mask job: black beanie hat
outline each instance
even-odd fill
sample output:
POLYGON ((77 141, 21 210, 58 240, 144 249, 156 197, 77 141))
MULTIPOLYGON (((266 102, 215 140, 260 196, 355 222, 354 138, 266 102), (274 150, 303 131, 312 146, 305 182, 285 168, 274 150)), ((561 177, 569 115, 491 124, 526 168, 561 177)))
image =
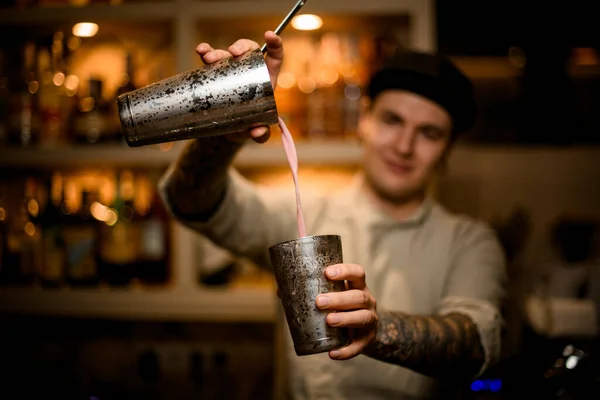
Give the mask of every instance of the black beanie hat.
POLYGON ((448 111, 453 121, 454 133, 458 134, 468 130, 473 126, 477 113, 477 108, 475 102, 472 83, 450 60, 442 56, 412 51, 398 51, 385 61, 372 77, 367 89, 367 94, 373 101, 379 93, 389 89, 404 90, 412 92, 427 98, 438 104, 448 111))

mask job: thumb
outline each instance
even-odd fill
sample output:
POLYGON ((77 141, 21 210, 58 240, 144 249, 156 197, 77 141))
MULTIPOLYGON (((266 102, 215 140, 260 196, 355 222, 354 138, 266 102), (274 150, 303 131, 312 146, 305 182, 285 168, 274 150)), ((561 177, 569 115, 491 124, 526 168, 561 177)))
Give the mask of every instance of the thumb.
POLYGON ((277 79, 281 66, 283 62, 284 55, 283 42, 281 38, 272 31, 267 31, 264 36, 267 47, 267 52, 266 63, 271 79, 272 84, 274 88, 276 87, 277 79))

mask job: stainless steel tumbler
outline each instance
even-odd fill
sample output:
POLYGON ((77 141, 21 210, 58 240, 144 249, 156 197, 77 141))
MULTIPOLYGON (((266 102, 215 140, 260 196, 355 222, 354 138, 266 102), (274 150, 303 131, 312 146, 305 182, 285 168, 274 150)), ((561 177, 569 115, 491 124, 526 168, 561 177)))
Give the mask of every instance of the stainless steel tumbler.
POLYGON ((133 147, 196 138, 241 132, 257 126, 266 126, 278 123, 278 116, 272 84, 262 51, 258 49, 240 56, 226 59, 184 72, 122 95, 117 100, 120 120, 124 137, 129 146, 133 147))
POLYGON ((345 290, 344 281, 331 281, 325 275, 326 267, 343 262, 341 238, 336 235, 322 235, 318 236, 309 236, 277 244, 269 248, 270 256, 282 303, 294 345, 295 351, 298 356, 321 353, 345 346, 350 343, 349 333, 347 329, 330 327, 326 322, 326 315, 331 311, 324 311, 317 308, 315 302, 317 295, 330 292, 337 292, 345 290))

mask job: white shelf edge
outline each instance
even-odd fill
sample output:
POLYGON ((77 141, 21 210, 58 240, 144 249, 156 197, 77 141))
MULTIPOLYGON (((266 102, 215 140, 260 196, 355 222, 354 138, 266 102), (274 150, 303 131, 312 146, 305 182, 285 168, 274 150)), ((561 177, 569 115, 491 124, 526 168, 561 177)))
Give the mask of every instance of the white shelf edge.
MULTIPOLYGON (((257 0, 253 1, 241 0, 236 1, 218 1, 210 2, 190 1, 186 3, 187 11, 199 19, 214 18, 229 18, 255 16, 281 16, 286 14, 294 3, 294 0, 283 1, 279 0, 257 0)), ((335 0, 310 1, 303 7, 302 12, 311 13, 343 14, 350 15, 373 14, 406 13, 410 13, 421 10, 424 6, 429 6, 428 0, 381 0, 359 1, 335 0)))
POLYGON ((273 322, 276 316, 276 296, 274 291, 266 287, 254 288, 207 288, 190 290, 174 289, 136 291, 120 290, 79 289, 67 291, 24 288, 0 288, 0 313, 16 313, 21 315, 54 316, 81 318, 96 318, 138 320, 161 320, 226 322, 273 322))
POLYGON ((164 20, 173 19, 176 15, 177 10, 175 4, 170 2, 142 2, 144 3, 124 4, 116 6, 112 5, 92 5, 80 7, 68 6, 70 7, 51 7, 39 8, 35 7, 24 9, 3 9, 0 13, 0 24, 9 25, 27 25, 41 23, 50 23, 54 22, 58 23, 70 21, 70 22, 83 20, 95 22, 105 20, 137 21, 144 20, 164 20))
MULTIPOLYGON (((171 1, 145 2, 113 6, 109 5, 94 5, 79 7, 55 7, 16 9, 2 9, 0 16, 0 23, 11 25, 87 20, 93 21, 110 20, 132 21, 153 19, 158 20, 175 19, 183 13, 195 19, 249 17, 256 16, 282 16, 288 12, 294 1, 267 0, 247 1, 240 0, 234 1, 171 1)), ((349 2, 345 0, 309 1, 302 11, 325 13, 340 13, 349 15, 372 14, 407 13, 419 12, 425 7, 430 7, 427 0, 376 0, 349 2)))
MULTIPOLYGON (((0 148, 0 167, 24 168, 84 166, 140 166, 144 167, 159 166, 165 166, 176 160, 185 144, 181 142, 176 144, 168 152, 161 151, 154 147, 132 148, 117 146, 75 146, 70 148, 44 149, 0 148)), ((354 164, 358 162, 361 152, 359 144, 350 142, 298 143, 297 148, 299 163, 311 165, 325 165, 325 166, 354 164)), ((239 167, 286 166, 287 162, 281 143, 271 143, 262 145, 249 144, 242 149, 234 161, 234 166, 239 167)))

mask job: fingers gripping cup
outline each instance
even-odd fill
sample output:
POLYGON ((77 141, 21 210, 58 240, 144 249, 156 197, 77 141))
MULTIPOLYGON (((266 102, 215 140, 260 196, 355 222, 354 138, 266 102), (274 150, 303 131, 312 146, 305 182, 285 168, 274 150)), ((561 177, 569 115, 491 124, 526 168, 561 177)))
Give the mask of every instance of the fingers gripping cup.
POLYGON ((132 147, 196 138, 242 132, 258 126, 274 125, 278 123, 278 115, 270 76, 263 53, 259 48, 241 56, 228 58, 199 68, 190 70, 119 96, 117 102, 123 135, 128 145, 132 147))
POLYGON ((329 312, 317 308, 315 302, 317 295, 324 293, 344 291, 344 281, 331 281, 325 275, 325 269, 329 266, 343 262, 341 239, 338 235, 321 235, 319 236, 308 236, 277 244, 269 248, 269 252, 279 290, 282 303, 294 345, 295 351, 298 356, 321 353, 345 346, 350 343, 349 334, 347 329, 329 327, 326 321, 326 316, 329 312))

